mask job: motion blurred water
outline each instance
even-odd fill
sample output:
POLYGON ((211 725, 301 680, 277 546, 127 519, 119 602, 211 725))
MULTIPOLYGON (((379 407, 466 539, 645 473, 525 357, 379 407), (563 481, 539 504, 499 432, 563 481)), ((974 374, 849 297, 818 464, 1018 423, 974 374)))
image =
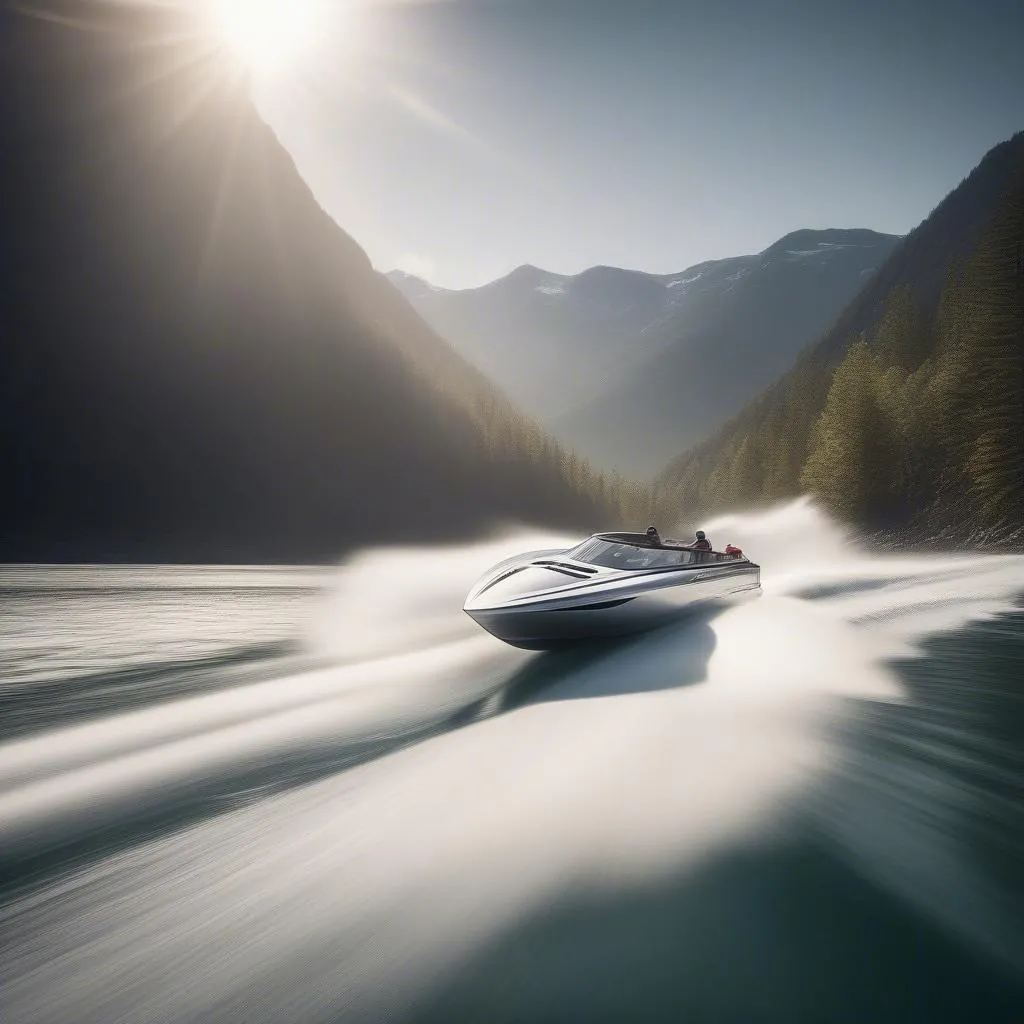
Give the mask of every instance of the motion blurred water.
POLYGON ((463 594, 488 565, 523 548, 558 546, 560 538, 519 533, 464 547, 365 552, 338 570, 25 569, 2 572, 0 675, 4 743, 0 744, 0 1006, 10 1022, 259 1021, 1018 1021, 1024 1018, 1022 683, 1024 558, 883 556, 859 550, 805 502, 707 525, 713 541, 741 543, 763 567, 764 596, 613 647, 540 656, 512 650, 480 632, 460 611, 463 594))

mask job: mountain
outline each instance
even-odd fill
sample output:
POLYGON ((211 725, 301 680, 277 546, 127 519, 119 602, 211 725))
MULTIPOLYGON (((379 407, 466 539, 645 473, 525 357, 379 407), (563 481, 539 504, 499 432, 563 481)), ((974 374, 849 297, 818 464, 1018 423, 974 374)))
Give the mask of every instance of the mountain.
POLYGON ((650 354, 610 381, 606 390, 582 407, 549 423, 561 441, 602 465, 611 465, 638 475, 655 474, 683 446, 697 442, 710 434, 791 364, 796 354, 823 333, 895 246, 898 238, 865 230, 800 230, 784 237, 758 255, 695 266, 665 284, 679 291, 672 317, 656 327, 657 336, 668 343, 653 346, 650 354))
POLYGON ((323 559, 363 543, 451 538, 513 520, 579 527, 609 520, 603 486, 567 457, 425 324, 342 230, 319 207, 282 147, 249 103, 247 83, 184 6, 68 0, 0 0, 0 453, 5 491, 0 516, 0 561, 273 561, 323 559))
POLYGON ((430 324, 566 444, 606 468, 634 475, 655 473, 684 444, 705 436, 784 370, 799 351, 827 329, 870 274, 883 262, 899 239, 866 230, 795 231, 758 254, 705 262, 676 274, 659 276, 599 266, 571 278, 526 266, 482 288, 449 292, 398 272, 389 275, 430 324))
POLYGON ((675 459, 655 482, 663 502, 701 514, 738 503, 763 503, 811 491, 834 514, 863 527, 918 540, 939 539, 960 543, 1024 544, 1021 510, 1024 505, 1024 131, 992 149, 970 175, 905 239, 822 338, 802 353, 790 371, 711 438, 675 459))
POLYGON ((670 312, 673 294, 657 276, 607 267, 594 267, 577 276, 558 275, 527 265, 483 287, 459 291, 445 290, 396 270, 388 275, 424 318, 464 356, 509 394, 524 410, 546 424, 586 402, 605 387, 607 380, 632 362, 645 356, 657 342, 646 337, 647 330, 670 312))

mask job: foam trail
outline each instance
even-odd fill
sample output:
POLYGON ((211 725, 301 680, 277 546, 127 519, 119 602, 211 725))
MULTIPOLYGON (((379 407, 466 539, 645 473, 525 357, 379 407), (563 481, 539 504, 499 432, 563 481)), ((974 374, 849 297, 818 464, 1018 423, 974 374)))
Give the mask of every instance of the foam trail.
POLYGON ((477 626, 458 610, 472 585, 487 567, 525 551, 569 547, 581 538, 543 532, 518 530, 481 543, 468 545, 381 549, 359 553, 342 566, 334 586, 330 588, 311 626, 308 639, 313 650, 332 659, 351 662, 480 635, 477 626))
POLYGON ((44 734, 0 746, 0 809, 5 791, 41 781, 53 776, 241 725, 253 721, 353 697, 365 689, 381 689, 393 680, 415 683, 420 695, 429 689, 429 679, 437 674, 446 680, 473 667, 486 676, 488 663, 515 664, 515 656, 477 638, 471 638, 430 653, 430 658, 406 655, 378 659, 355 667, 331 667, 180 700, 44 734))
POLYGON ((438 722, 469 701, 487 695, 507 677, 516 658, 486 642, 472 640, 426 652, 411 664, 408 656, 312 674, 311 679, 285 679, 233 693, 181 702, 186 708, 158 708, 125 716, 121 727, 145 726, 116 746, 109 722, 64 731, 48 762, 46 741, 38 739, 0 749, 0 771, 7 771, 8 790, 0 794, 0 844, 6 857, 30 855, 110 827, 140 807, 168 805, 210 785, 216 778, 235 779, 275 762, 312 761, 359 745, 399 738, 438 722), (472 680, 453 701, 452 678, 472 680))

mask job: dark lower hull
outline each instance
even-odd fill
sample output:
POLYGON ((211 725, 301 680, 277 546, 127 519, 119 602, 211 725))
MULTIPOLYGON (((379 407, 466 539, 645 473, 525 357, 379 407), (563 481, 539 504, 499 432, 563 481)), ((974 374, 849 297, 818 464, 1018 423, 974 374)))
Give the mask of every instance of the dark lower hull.
POLYGON ((727 604, 760 594, 759 573, 738 578, 735 574, 717 586, 687 586, 666 588, 618 600, 578 604, 573 607, 540 606, 487 609, 467 609, 467 613, 483 628, 507 644, 526 650, 557 650, 586 643, 614 640, 651 631, 678 619, 689 612, 727 604))

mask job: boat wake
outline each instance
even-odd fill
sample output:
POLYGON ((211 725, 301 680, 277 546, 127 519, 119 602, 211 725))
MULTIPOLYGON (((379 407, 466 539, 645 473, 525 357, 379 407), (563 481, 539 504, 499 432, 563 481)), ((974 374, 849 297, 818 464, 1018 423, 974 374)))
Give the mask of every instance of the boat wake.
MULTIPOLYGON (((1012 986, 1024 967, 1018 896, 997 863, 1001 845, 973 820, 1006 822, 1014 770, 985 739, 970 689, 982 678, 969 629, 1002 629, 1019 652, 1020 626, 1003 625, 1024 589, 1024 560, 1008 557, 880 556, 858 550, 807 502, 706 525, 714 540, 737 542, 761 564, 764 595, 756 602, 691 618, 612 648, 540 656, 510 649, 480 632, 461 611, 462 598, 482 569, 519 550, 567 545, 571 538, 518 534, 464 547, 367 552, 340 569, 321 601, 306 642, 316 668, 167 699, 130 711, 36 732, 0 746, 0 843, 10 884, 0 920, 5 1016, 27 1022, 481 1019, 594 1019, 629 994, 628 1019, 833 1019, 856 988, 877 1020, 910 1019, 899 1000, 875 1004, 855 955, 865 938, 835 921, 843 905, 854 923, 874 892, 888 893, 882 933, 898 936, 908 913, 936 931, 915 948, 933 973, 949 942, 1012 986), (807 970, 821 970, 817 1017, 801 1016, 807 970), (707 981, 743 963, 743 987, 707 981), (696 943, 686 929, 710 915, 717 924, 696 943), (791 871, 778 857, 799 845, 803 868, 791 871), (715 880, 737 857, 748 858, 720 887, 715 880), (808 969, 808 955, 834 958, 808 969)), ((943 1020, 941 981, 929 1012, 943 1020)))

